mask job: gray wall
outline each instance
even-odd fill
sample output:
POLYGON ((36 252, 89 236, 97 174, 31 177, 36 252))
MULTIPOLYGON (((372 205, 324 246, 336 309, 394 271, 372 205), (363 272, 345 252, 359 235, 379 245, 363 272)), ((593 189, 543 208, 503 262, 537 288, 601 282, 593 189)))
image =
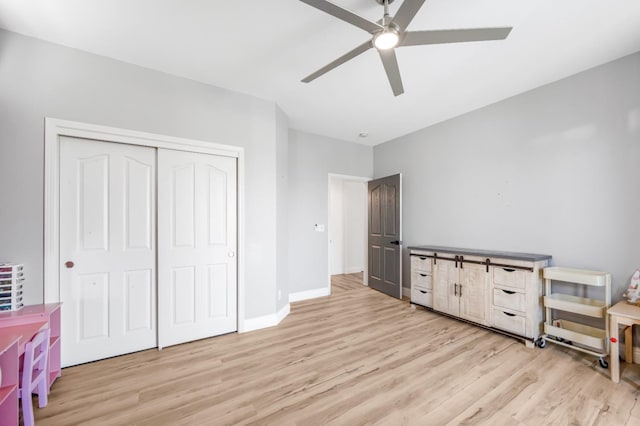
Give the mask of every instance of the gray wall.
MULTIPOLYGON (((610 271, 613 275, 615 300, 619 299, 634 269, 640 266, 640 114, 640 52, 380 145, 374 149, 375 176, 379 177, 399 172, 403 173, 404 242, 408 245, 431 244, 552 254, 554 265, 610 271)), ((409 286, 406 272, 404 287, 409 286)), ((405 257, 405 271, 409 268, 405 257)))
POLYGON ((373 148, 363 145, 336 140, 321 136, 290 130, 289 137, 289 292, 295 293, 309 290, 327 288, 329 275, 328 268, 328 197, 329 173, 340 174, 361 177, 371 177, 373 172, 373 148), (314 224, 325 224, 325 232, 314 232, 314 224))
POLYGON ((0 259, 25 263, 27 279, 25 297, 27 304, 40 303, 43 299, 43 148, 44 117, 51 117, 221 143, 245 147, 246 183, 246 316, 250 318, 274 313, 276 308, 276 177, 277 107, 273 103, 139 67, 0 30, 0 180, 2 195, 0 207, 0 259))

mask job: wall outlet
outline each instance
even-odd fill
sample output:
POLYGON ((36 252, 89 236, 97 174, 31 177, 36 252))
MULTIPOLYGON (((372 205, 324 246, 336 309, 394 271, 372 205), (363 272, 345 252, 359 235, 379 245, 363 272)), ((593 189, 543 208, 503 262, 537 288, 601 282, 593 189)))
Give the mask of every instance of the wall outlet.
POLYGON ((323 224, 315 224, 314 229, 317 232, 325 232, 325 225, 323 224))

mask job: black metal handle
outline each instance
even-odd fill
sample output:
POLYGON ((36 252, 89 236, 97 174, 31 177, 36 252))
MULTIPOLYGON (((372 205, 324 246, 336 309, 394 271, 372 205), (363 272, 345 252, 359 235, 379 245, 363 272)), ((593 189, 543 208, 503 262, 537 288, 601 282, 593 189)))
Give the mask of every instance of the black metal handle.
POLYGON ((418 290, 420 293, 424 294, 428 293, 426 292, 428 291, 418 290))
POLYGON ((502 268, 504 271, 509 272, 515 272, 515 269, 509 268, 502 268))
POLYGON ((457 283, 454 283, 454 294, 455 296, 459 295, 457 293, 457 283))
POLYGON ((419 275, 423 277, 427 277, 427 274, 425 274, 419 273, 419 275))
POLYGON ((458 295, 459 296, 461 297, 462 295, 462 284, 459 284, 458 295))
POLYGON ((501 290, 505 293, 510 295, 515 294, 515 291, 510 291, 502 289, 504 290, 501 290))
POLYGON ((464 256, 460 256, 459 258, 460 262, 460 268, 463 269, 463 266, 464 256))
POLYGON ((458 264, 459 256, 456 255, 455 258, 455 268, 458 268, 458 264))
POLYGON ((428 259, 426 258, 428 257, 424 257, 420 256, 419 259, 424 260, 428 259))
POLYGON ((401 243, 401 241, 397 240, 393 241, 391 241, 390 244, 395 245, 400 245, 401 243))
POLYGON ((516 315, 511 313, 505 312, 503 311, 504 314, 511 317, 515 316, 516 315))

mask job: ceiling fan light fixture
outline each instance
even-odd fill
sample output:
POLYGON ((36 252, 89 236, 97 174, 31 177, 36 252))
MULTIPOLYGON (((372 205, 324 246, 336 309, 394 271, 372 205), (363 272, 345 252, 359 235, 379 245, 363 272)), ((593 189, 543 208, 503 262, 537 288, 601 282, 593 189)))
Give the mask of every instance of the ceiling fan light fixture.
POLYGON ((377 34, 374 38, 373 42, 375 47, 380 50, 385 50, 393 48, 397 46, 399 42, 400 37, 398 32, 392 28, 388 28, 383 31, 377 34))

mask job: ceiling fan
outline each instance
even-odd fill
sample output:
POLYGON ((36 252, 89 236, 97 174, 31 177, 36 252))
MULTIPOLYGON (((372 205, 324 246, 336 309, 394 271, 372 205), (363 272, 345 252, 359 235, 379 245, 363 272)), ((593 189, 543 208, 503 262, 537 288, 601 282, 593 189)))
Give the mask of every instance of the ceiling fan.
POLYGON ((388 6, 395 0, 374 0, 384 6, 384 14, 381 20, 374 22, 360 16, 327 0, 300 0, 300 1, 364 30, 371 34, 372 38, 306 77, 301 81, 306 83, 310 82, 351 59, 374 47, 378 50, 386 73, 393 92, 396 97, 404 92, 403 86, 395 53, 395 47, 476 41, 503 40, 508 36, 513 27, 478 28, 416 31, 406 31, 408 26, 426 0, 404 0, 393 19, 388 12, 388 6))

